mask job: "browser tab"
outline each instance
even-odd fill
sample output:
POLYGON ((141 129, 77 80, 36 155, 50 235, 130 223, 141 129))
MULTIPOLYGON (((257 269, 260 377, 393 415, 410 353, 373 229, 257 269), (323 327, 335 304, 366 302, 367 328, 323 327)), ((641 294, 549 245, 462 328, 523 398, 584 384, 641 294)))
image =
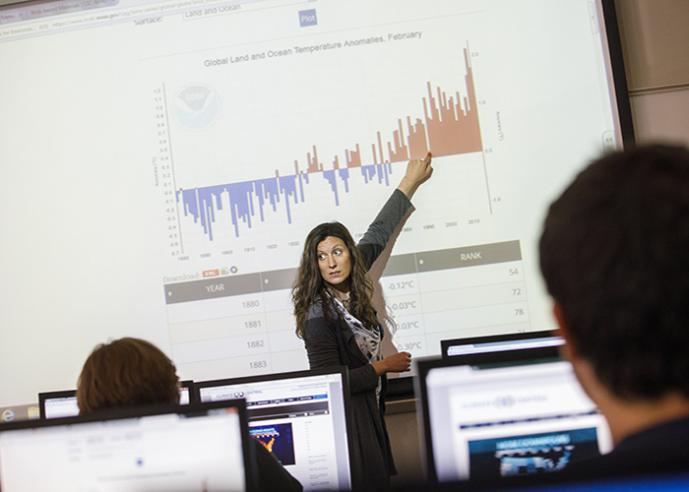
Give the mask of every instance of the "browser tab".
POLYGON ((50 3, 26 6, 19 6, 10 11, 0 14, 0 24, 6 24, 31 20, 58 15, 73 13, 102 8, 115 6, 119 4, 120 0, 72 0, 58 3, 50 3))

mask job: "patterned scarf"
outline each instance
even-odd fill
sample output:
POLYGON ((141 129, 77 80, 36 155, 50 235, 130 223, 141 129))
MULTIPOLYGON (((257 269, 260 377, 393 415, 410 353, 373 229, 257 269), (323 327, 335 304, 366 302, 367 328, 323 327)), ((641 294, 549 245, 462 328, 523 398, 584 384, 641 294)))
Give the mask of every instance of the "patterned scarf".
MULTIPOLYGON (((337 311, 342 317, 352 331, 356 342, 361 352, 370 362, 379 361, 383 359, 381 351, 381 333, 378 326, 368 328, 363 325, 363 323, 351 314, 340 300, 329 292, 330 296, 337 311)), ((380 401, 381 381, 379 378, 376 390, 376 402, 380 401)))

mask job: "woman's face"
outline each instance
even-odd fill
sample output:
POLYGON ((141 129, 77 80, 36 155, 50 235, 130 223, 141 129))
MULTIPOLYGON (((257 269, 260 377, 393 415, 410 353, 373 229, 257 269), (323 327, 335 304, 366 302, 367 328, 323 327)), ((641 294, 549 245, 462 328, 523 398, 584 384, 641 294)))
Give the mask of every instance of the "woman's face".
POLYGON ((351 260, 350 253, 343 240, 333 236, 327 236, 324 240, 319 243, 316 251, 319 270, 324 281, 333 287, 339 290, 345 291, 349 290, 349 279, 351 271, 351 260))

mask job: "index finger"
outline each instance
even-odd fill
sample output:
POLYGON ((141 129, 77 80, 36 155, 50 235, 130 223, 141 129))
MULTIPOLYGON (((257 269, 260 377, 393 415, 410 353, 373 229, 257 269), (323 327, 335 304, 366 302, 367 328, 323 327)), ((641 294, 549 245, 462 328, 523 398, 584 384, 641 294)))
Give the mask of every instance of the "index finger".
POLYGON ((432 153, 429 151, 426 155, 423 162, 427 165, 431 163, 432 157, 432 153))

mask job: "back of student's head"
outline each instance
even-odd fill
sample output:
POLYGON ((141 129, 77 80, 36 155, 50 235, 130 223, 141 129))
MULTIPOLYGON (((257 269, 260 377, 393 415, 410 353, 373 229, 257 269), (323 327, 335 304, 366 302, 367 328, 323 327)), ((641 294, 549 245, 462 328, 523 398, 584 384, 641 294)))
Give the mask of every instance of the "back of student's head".
POLYGON ((175 366, 165 354, 152 344, 144 340, 126 337, 97 346, 89 356, 84 364, 78 381, 77 398, 79 409, 82 413, 129 405, 161 404, 176 404, 179 400, 178 379, 175 366))
POLYGON ((681 147, 655 145, 607 155, 589 165, 550 207, 540 242, 541 269, 549 292, 559 306, 577 353, 591 363, 598 379, 618 397, 633 399, 656 398, 672 390, 689 396, 689 222, 689 150, 681 147))

